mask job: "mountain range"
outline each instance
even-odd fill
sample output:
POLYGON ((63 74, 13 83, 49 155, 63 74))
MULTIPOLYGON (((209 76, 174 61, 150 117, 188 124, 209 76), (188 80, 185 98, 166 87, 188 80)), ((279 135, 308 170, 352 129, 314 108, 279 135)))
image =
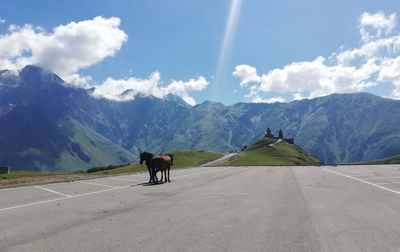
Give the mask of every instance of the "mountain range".
POLYGON ((262 137, 268 127, 276 134, 282 129, 286 138, 294 138, 296 144, 328 164, 359 162, 389 157, 400 153, 400 101, 378 97, 367 93, 335 94, 323 97, 283 103, 266 104, 260 103, 238 103, 230 106, 208 101, 192 107, 178 97, 170 95, 162 99, 137 95, 133 101, 119 102, 93 97, 90 90, 74 87, 66 83, 55 74, 35 66, 27 66, 17 73, 6 70, 0 71, 0 165, 10 166, 14 170, 51 171, 69 171, 86 169, 93 166, 129 163, 137 160, 140 151, 163 152, 192 149, 223 152, 236 151, 262 137))

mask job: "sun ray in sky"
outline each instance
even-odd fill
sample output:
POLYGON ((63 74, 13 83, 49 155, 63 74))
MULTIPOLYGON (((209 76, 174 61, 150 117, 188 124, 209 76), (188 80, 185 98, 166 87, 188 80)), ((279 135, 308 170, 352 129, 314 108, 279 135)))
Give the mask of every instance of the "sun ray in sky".
POLYGON ((232 48, 233 43, 232 41, 234 37, 235 32, 240 11, 241 0, 231 0, 231 2, 228 19, 226 24, 225 31, 218 60, 217 67, 215 75, 214 84, 212 87, 212 98, 213 100, 217 97, 218 93, 217 87, 223 79, 222 75, 225 69, 225 64, 230 53, 232 48))

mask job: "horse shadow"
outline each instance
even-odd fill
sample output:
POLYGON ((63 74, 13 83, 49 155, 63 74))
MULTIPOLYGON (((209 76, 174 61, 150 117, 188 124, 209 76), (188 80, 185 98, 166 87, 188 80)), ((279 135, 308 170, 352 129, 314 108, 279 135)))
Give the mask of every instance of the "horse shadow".
POLYGON ((146 182, 140 183, 135 186, 141 185, 139 186, 155 186, 160 185, 166 183, 165 181, 160 181, 157 183, 150 182, 152 183, 146 182))

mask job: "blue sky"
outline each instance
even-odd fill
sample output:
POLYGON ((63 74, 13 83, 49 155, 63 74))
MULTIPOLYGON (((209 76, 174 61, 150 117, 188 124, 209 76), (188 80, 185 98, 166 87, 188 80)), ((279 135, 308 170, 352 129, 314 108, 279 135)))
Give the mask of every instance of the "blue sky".
POLYGON ((316 1, 208 0, 84 1, 10 1, 0 0, 0 67, 17 70, 25 64, 37 64, 55 72, 74 85, 85 87, 97 86, 97 96, 121 101, 132 99, 138 93, 162 97, 170 93, 180 96, 190 104, 211 100, 229 104, 240 102, 289 102, 295 99, 310 98, 334 93, 365 91, 386 97, 400 99, 400 72, 398 15, 400 15, 400 3, 394 0, 380 1, 316 1), (127 89, 131 91, 125 96, 119 95, 127 89), (64 51, 65 46, 72 47, 64 51))

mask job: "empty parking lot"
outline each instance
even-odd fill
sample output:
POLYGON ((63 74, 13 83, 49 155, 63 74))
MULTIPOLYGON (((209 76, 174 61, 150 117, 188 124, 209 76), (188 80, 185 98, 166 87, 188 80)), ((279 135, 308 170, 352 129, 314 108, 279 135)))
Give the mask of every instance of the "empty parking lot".
POLYGON ((201 167, 171 171, 171 183, 147 186, 148 175, 143 173, 88 180, 4 189, 0 190, 0 251, 397 251, 400 247, 400 165, 384 166, 288 167, 201 167))

